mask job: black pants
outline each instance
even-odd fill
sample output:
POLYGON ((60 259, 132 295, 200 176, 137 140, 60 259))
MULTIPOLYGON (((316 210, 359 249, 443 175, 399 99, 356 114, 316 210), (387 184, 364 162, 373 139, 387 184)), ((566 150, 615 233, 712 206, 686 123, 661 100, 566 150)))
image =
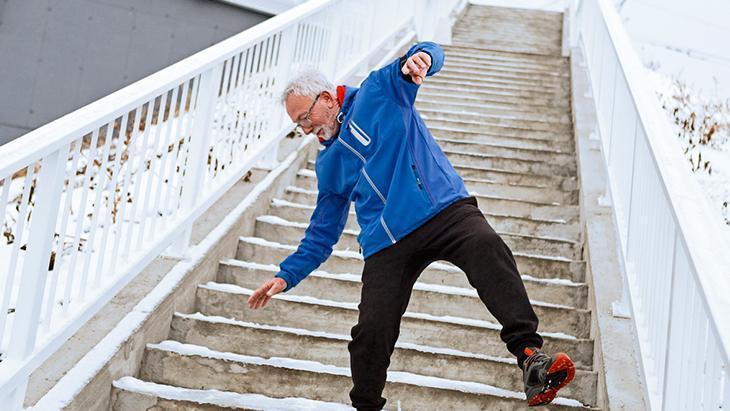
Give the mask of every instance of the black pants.
POLYGON ((543 341, 537 331, 538 319, 531 306, 523 283, 510 250, 487 222, 480 210, 473 196, 453 203, 426 223, 395 244, 366 258, 362 276, 362 289, 358 323, 351 330, 352 341, 348 344, 354 386, 350 393, 353 406, 359 410, 381 410, 386 401, 382 396, 391 355, 399 335, 401 318, 407 307, 413 286, 422 271, 435 260, 447 260, 466 272, 468 279, 489 311, 502 325, 500 336, 510 352, 516 356, 520 365, 525 357, 521 349, 526 346, 542 347, 543 341))

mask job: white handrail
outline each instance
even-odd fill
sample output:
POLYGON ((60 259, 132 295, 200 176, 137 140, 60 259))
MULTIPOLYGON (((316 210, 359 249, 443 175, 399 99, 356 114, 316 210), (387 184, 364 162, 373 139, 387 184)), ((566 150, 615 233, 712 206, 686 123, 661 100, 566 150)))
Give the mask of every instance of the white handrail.
POLYGON ((4 235, 0 253, 0 402, 5 409, 20 409, 29 375, 150 262, 167 250, 182 256, 188 246, 192 223, 255 164, 274 165, 279 141, 293 129, 278 101, 278 93, 293 71, 304 65, 316 66, 340 82, 355 71, 365 72, 375 51, 402 44, 402 36, 412 36, 417 26, 414 15, 423 0, 396 1, 312 0, 147 77, 0 147, 0 221, 4 235))
POLYGON ((723 246, 718 219, 713 219, 706 198, 687 169, 676 139, 654 93, 644 81, 644 69, 614 8, 607 0, 584 0, 577 19, 580 41, 588 66, 604 156, 608 170, 610 193, 620 240, 620 250, 628 282, 633 316, 641 353, 641 367, 651 408, 658 410, 714 410, 730 408, 730 316, 730 256, 723 246))

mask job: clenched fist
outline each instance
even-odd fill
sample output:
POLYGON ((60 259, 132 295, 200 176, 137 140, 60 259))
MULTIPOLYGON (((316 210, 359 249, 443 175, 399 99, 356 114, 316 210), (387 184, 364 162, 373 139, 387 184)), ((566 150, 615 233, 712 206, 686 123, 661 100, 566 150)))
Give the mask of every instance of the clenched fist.
POLYGON ((248 301, 248 305, 250 309, 256 309, 264 307, 274 295, 275 295, 286 289, 287 285, 286 281, 281 278, 276 277, 267 281, 252 294, 248 301))
POLYGON ((431 65, 431 58, 429 54, 424 52, 417 52, 407 59, 406 63, 402 66, 401 70, 404 75, 410 75, 412 81, 418 85, 422 84, 431 65))

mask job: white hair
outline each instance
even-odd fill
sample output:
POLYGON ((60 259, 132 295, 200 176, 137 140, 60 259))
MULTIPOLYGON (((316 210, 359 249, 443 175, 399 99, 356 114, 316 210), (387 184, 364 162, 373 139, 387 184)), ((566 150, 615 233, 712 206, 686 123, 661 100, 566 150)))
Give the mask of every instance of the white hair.
POLYGON ((294 95, 310 97, 314 99, 323 91, 327 91, 333 95, 336 95, 335 87, 322 72, 314 68, 306 68, 293 77, 286 85, 281 96, 281 102, 284 103, 289 95, 294 95))

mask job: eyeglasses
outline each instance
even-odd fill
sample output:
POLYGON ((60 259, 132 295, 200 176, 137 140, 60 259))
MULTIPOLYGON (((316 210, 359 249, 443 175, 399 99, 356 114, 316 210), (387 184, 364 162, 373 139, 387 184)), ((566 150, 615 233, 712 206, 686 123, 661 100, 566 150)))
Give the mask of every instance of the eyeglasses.
POLYGON ((321 93, 315 97, 315 98, 312 104, 309 108, 304 115, 304 118, 301 120, 296 122, 297 126, 301 128, 310 127, 312 123, 311 118, 311 112, 313 109, 316 103, 321 95, 321 93))

